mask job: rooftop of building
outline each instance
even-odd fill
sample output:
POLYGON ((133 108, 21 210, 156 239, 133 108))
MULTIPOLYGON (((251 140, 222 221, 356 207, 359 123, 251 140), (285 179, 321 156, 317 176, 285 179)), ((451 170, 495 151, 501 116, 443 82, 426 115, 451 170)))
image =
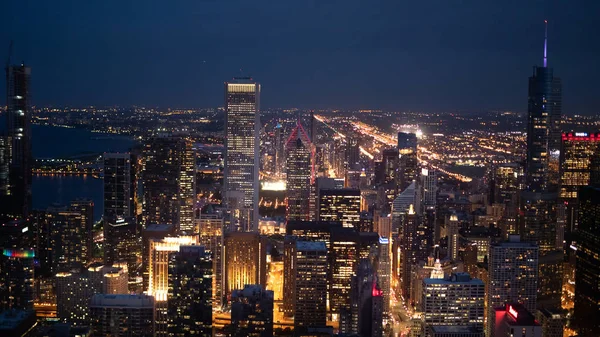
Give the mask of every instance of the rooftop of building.
POLYGON ((296 244, 296 249, 299 250, 305 251, 309 250, 314 251, 327 251, 327 248, 325 242, 321 241, 297 241, 296 244))
POLYGON ((470 274, 465 272, 460 272, 458 273, 454 273, 447 277, 443 279, 435 278, 427 278, 422 281, 426 284, 467 284, 480 285, 484 285, 484 282, 482 280, 475 278, 471 278, 470 274))
POLYGON ((539 323, 535 319, 534 315, 527 310, 522 304, 518 303, 507 303, 505 306, 494 308, 494 312, 506 312, 506 323, 512 326, 539 326, 539 323))
POLYGON ((168 231, 174 228, 175 227, 171 224, 150 224, 143 230, 146 231, 168 231))
POLYGON ((457 333, 455 334, 464 333, 477 333, 482 331, 476 327, 472 326, 462 326, 440 325, 431 325, 433 326, 429 326, 429 328, 432 332, 439 333, 457 333))
POLYGON ((28 319, 32 318, 32 315, 35 316, 35 314, 33 311, 13 310, 6 310, 1 312, 0 313, 0 330, 10 330, 14 329, 24 322, 28 319))
POLYGON ((118 294, 97 294, 92 297, 90 307, 106 307, 129 308, 135 308, 154 307, 154 296, 142 295, 118 294))

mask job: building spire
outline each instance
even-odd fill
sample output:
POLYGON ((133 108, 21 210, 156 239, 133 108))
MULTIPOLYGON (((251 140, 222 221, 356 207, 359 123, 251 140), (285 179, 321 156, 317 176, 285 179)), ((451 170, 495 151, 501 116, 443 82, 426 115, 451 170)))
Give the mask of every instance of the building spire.
POLYGON ((545 34, 544 47, 543 66, 545 69, 547 66, 547 42, 548 38, 547 23, 549 21, 545 20, 544 19, 545 25, 545 34))

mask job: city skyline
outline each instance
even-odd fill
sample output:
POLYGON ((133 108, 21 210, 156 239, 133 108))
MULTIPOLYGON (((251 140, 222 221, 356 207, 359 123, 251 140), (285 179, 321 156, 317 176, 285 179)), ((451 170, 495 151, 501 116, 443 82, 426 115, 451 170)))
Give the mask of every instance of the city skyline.
POLYGON ((550 63, 569 85, 565 89, 565 113, 596 113, 592 78, 597 77, 594 56, 598 47, 593 41, 593 8, 586 10, 567 4, 548 3, 478 4, 455 6, 441 2, 426 4, 383 4, 367 6, 352 1, 342 6, 327 4, 312 6, 308 4, 268 5, 260 2, 244 6, 230 13, 233 23, 220 26, 214 22, 226 14, 223 5, 209 2, 182 5, 183 11, 176 7, 120 5, 121 12, 113 12, 111 6, 79 5, 65 8, 60 3, 48 8, 8 3, 0 28, 0 55, 8 55, 9 40, 14 40, 13 59, 38 69, 31 83, 36 105, 83 105, 220 106, 218 83, 237 75, 251 75, 265 85, 264 107, 337 108, 345 109, 376 108, 389 110, 454 111, 525 110, 522 94, 527 85, 516 79, 531 73, 531 65, 542 65, 543 37, 543 19, 549 20, 549 43, 550 63), (262 18, 256 25, 257 35, 234 47, 223 44, 240 26, 252 24, 249 13, 262 18), (102 13, 119 23, 113 29, 103 30, 106 23, 98 21, 90 12, 102 13), (183 64, 189 69, 185 73, 165 72, 171 64, 183 64), (315 22, 309 29, 293 18, 293 12, 315 22), (151 23, 159 18, 171 23, 168 29, 161 31, 151 23), (93 84, 78 85, 75 76, 96 79, 93 84), (273 85, 282 79, 282 74, 296 79, 285 86, 273 85), (181 53, 164 53, 176 43, 183 48, 181 53), (61 25, 51 26, 52 13, 61 21, 61 25), (332 29, 327 25, 338 22, 340 29, 332 29), (251 55, 240 61, 239 52, 251 55), (351 21, 360 14, 367 20, 351 21), (445 15, 451 5, 454 15, 445 15), (274 25, 279 28, 275 33, 268 30, 274 25), (436 91, 436 99, 431 99, 431 90, 436 91), (111 81, 118 72, 120 81, 111 81), (174 84, 165 87, 164 79, 174 84), (32 26, 24 23, 37 19, 32 26), (279 16, 290 20, 281 22, 279 16), (158 47, 163 42, 164 50, 158 47))

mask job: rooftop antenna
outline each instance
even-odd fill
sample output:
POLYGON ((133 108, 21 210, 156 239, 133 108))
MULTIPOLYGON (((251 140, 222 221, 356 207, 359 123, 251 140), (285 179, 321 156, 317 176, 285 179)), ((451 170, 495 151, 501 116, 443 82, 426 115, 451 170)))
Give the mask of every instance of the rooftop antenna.
POLYGON ((547 25, 548 21, 546 20, 544 20, 545 26, 545 33, 544 48, 543 67, 546 68, 547 66, 547 42, 548 36, 547 25))

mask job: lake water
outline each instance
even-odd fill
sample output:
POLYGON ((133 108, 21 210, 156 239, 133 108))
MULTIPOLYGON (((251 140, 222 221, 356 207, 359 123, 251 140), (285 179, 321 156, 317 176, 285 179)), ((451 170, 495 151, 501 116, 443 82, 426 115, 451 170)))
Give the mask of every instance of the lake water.
MULTIPOLYGON (((127 152, 136 143, 131 137, 110 135, 95 133, 86 130, 36 125, 32 125, 32 150, 34 158, 62 158, 107 152, 127 152)), ((102 214, 103 206, 103 179, 90 176, 60 176, 34 175, 32 181, 32 201, 34 209, 45 209, 54 203, 68 204, 73 200, 79 198, 86 198, 94 201, 94 214, 95 220, 99 220, 102 214)))

